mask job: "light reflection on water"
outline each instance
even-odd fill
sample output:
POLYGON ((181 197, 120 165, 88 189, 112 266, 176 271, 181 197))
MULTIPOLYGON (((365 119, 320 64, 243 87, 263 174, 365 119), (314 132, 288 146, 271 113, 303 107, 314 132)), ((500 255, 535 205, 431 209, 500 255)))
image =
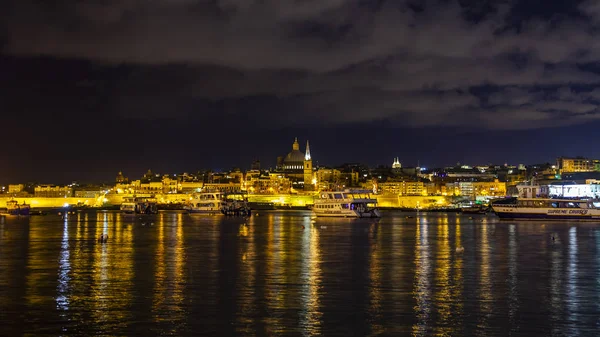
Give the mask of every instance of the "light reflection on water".
POLYGON ((421 217, 416 217, 416 239, 417 243, 415 249, 415 286, 413 292, 417 303, 415 307, 415 314, 417 318, 417 322, 412 327, 413 336, 422 336, 427 334, 430 326, 431 306, 431 286, 430 282, 431 264, 431 260, 429 242, 429 226, 425 223, 421 217))
POLYGON ((509 296, 508 301, 509 319, 510 335, 514 334, 519 329, 517 318, 519 307, 518 271, 517 266, 518 258, 516 225, 510 224, 508 228, 509 241, 508 246, 508 265, 509 263, 508 280, 509 296))
POLYGON ((554 224, 499 222, 493 216, 465 217, 454 214, 425 214, 388 213, 378 221, 355 219, 313 219, 308 212, 261 212, 260 217, 238 218, 190 216, 173 211, 147 217, 128 217, 112 212, 80 212, 65 219, 58 217, 4 218, 0 223, 0 321, 5 335, 208 335, 287 335, 324 336, 372 335, 455 336, 460 335, 501 336, 594 335, 600 325, 598 300, 600 291, 600 224, 554 224), (96 239, 103 234, 110 236, 107 244, 96 239))
POLYGON ((70 263, 69 236, 68 229, 68 225, 66 221, 65 222, 63 232, 63 236, 61 246, 61 251, 59 261, 59 270, 58 279, 57 296, 56 301, 58 310, 65 311, 69 310, 69 301, 68 297, 70 292, 69 289, 69 284, 70 278, 69 273, 71 268, 70 263))
POLYGON ((577 228, 572 226, 569 230, 568 261, 567 279, 566 300, 567 310, 569 314, 569 334, 572 336, 578 336, 580 335, 578 327, 579 315, 578 311, 580 305, 577 285, 578 273, 577 263, 578 258, 577 236, 577 228))

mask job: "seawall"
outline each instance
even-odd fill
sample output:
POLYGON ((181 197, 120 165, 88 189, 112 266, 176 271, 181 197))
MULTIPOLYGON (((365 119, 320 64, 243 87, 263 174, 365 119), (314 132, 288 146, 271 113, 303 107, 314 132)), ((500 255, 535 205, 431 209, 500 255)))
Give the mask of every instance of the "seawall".
MULTIPOLYGON (((106 197, 92 198, 49 198, 45 197, 13 198, 21 204, 24 202, 28 204, 33 208, 54 208, 63 207, 66 205, 74 206, 79 204, 90 206, 103 206, 120 205, 123 201, 124 197, 129 197, 132 195, 118 194, 108 195, 106 197)), ((406 196, 384 195, 376 195, 379 206, 383 207, 416 208, 440 207, 448 205, 448 201, 446 197, 440 196, 406 196)), ((281 194, 279 195, 248 195, 248 201, 253 202, 272 203, 278 205, 300 206, 313 205, 314 195, 292 194, 281 194)), ((159 204, 180 203, 189 200, 190 195, 184 194, 160 194, 155 196, 159 204)), ((5 208, 7 201, 13 199, 8 197, 0 197, 0 208, 5 208)))
POLYGON ((80 204, 91 206, 95 206, 97 199, 95 198, 59 198, 34 197, 28 198, 16 198, 2 197, 0 200, 0 208, 6 208, 6 202, 12 199, 17 200, 19 204, 27 203, 33 208, 56 208, 63 207, 67 204, 72 206, 80 204))

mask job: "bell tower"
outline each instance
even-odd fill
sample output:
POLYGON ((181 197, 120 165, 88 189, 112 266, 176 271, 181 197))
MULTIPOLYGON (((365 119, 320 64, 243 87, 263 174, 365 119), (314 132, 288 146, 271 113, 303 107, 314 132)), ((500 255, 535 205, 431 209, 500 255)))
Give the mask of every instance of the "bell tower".
POLYGON ((306 148, 306 150, 304 162, 304 190, 307 191, 313 190, 313 184, 312 186, 313 176, 313 170, 312 161, 310 153, 309 143, 307 139, 306 148))

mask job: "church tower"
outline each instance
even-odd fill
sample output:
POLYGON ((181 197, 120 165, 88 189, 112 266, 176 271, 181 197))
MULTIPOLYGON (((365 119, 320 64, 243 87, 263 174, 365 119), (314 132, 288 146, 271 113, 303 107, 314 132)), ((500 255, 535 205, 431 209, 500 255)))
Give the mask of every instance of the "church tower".
POLYGON ((304 190, 307 191, 313 190, 312 179, 313 181, 313 170, 312 161, 310 153, 309 144, 308 140, 307 139, 306 147, 306 151, 304 161, 304 190))

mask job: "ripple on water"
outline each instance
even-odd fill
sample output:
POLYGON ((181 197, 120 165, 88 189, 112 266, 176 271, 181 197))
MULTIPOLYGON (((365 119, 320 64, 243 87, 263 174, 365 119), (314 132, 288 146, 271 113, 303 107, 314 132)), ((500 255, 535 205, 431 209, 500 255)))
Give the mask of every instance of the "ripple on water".
POLYGON ((381 220, 311 218, 310 212, 264 212, 245 221, 239 218, 190 216, 175 212, 161 213, 148 221, 111 212, 83 212, 65 220, 59 217, 8 218, 0 223, 0 321, 5 335, 223 335, 297 335, 324 336, 373 335, 455 336, 459 335, 502 336, 594 335, 600 326, 600 249, 600 224, 500 222, 493 216, 486 216, 484 221, 476 221, 454 214, 446 214, 386 212, 381 220), (97 238, 104 233, 110 237, 108 243, 99 243, 97 238))

